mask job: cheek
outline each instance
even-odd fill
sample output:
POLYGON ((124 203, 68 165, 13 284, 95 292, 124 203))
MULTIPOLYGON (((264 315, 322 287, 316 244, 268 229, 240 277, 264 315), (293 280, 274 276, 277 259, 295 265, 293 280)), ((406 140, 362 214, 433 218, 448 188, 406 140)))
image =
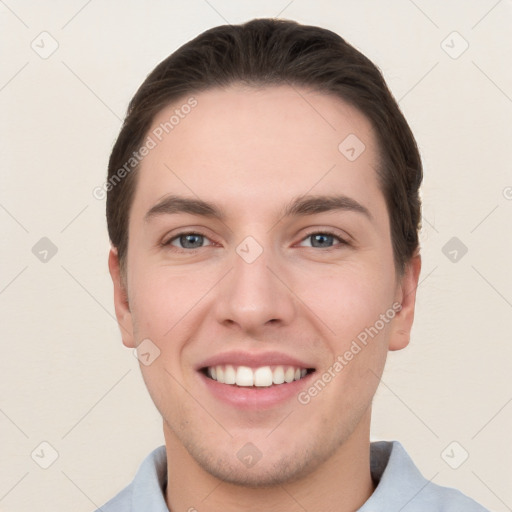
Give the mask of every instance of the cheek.
POLYGON ((140 369, 147 388, 157 407, 164 416, 171 410, 175 412, 181 407, 180 386, 175 383, 184 381, 180 363, 184 346, 192 329, 193 315, 191 314, 200 297, 206 293, 206 289, 198 288, 199 280, 197 275, 192 277, 184 272, 178 272, 156 266, 152 269, 145 268, 142 272, 133 271, 132 278, 133 304, 131 307, 136 343, 149 339, 153 345, 149 345, 150 358, 156 357, 148 364, 140 364, 140 369))
POLYGON ((313 272, 301 276, 297 289, 303 290, 297 293, 305 303, 328 328, 336 343, 340 344, 340 349, 366 328, 371 326, 391 307, 394 289, 392 272, 384 272, 376 266, 373 271, 366 265, 353 264, 331 268, 325 275, 318 275, 313 272))
POLYGON ((173 327, 180 323, 206 293, 210 285, 208 279, 201 279, 197 273, 171 271, 170 269, 156 267, 152 270, 134 274, 132 284, 133 306, 131 310, 141 335, 149 335, 150 333, 158 339, 165 339, 173 327))

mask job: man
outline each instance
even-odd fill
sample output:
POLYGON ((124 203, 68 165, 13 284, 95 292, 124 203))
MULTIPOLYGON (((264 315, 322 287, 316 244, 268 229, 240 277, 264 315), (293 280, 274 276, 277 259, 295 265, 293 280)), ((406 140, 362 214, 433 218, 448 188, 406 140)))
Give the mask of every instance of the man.
POLYGON ((288 21, 261 18, 242 25, 215 27, 181 47, 149 75, 132 100, 109 162, 107 218, 111 243, 109 266, 114 285, 115 308, 124 345, 137 350, 142 373, 150 394, 163 419, 165 443, 145 459, 132 483, 100 510, 107 511, 339 511, 485 511, 481 506, 454 489, 439 487, 423 478, 399 442, 369 442, 371 404, 389 352, 407 346, 414 317, 415 297, 421 265, 419 251, 421 161, 413 135, 376 66, 332 31, 288 21))

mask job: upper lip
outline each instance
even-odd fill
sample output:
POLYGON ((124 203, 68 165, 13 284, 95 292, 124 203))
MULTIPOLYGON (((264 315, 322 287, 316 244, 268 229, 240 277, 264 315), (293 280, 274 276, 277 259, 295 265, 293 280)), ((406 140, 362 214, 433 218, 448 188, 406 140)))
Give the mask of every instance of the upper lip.
POLYGON ((223 353, 217 354, 206 359, 197 365, 196 369, 200 370, 204 368, 221 365, 245 366, 255 368, 266 366, 290 366, 309 369, 314 367, 306 362, 283 353, 273 351, 269 352, 254 353, 239 351, 231 351, 223 353))

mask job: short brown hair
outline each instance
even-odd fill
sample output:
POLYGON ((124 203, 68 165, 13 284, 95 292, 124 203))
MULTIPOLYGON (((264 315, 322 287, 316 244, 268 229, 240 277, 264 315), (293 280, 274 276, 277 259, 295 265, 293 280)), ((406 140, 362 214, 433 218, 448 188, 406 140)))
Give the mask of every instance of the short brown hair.
MULTIPOLYGON (((336 96, 356 108, 370 120, 377 136, 380 160, 377 172, 389 214, 395 265, 399 274, 403 273, 406 264, 419 248, 418 232, 420 227, 421 209, 419 190, 423 175, 421 159, 415 139, 397 103, 389 90, 379 69, 366 57, 337 34, 329 30, 282 19, 255 19, 244 24, 219 26, 206 31, 182 46, 158 65, 147 77, 130 102, 124 123, 112 151, 108 166, 108 182, 115 178, 141 145, 156 115, 165 107, 187 96, 215 87, 226 87, 238 83, 253 86, 291 85, 311 87, 315 90, 336 96)), ((131 172, 123 173, 123 178, 107 189, 106 213, 110 242, 117 248, 122 274, 125 275, 128 243, 128 221, 136 187, 138 165, 131 172)))

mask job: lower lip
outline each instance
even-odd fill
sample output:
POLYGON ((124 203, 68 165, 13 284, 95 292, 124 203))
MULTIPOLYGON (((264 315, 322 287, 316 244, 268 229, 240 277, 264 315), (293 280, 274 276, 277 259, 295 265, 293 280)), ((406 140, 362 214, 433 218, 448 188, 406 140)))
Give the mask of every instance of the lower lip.
POLYGON ((206 376, 202 372, 198 372, 201 379, 209 391, 218 399, 232 406, 242 409, 248 409, 253 410, 269 408, 281 405, 286 401, 298 395, 308 384, 315 372, 310 373, 298 380, 287 383, 265 387, 242 387, 234 385, 223 384, 206 376))

